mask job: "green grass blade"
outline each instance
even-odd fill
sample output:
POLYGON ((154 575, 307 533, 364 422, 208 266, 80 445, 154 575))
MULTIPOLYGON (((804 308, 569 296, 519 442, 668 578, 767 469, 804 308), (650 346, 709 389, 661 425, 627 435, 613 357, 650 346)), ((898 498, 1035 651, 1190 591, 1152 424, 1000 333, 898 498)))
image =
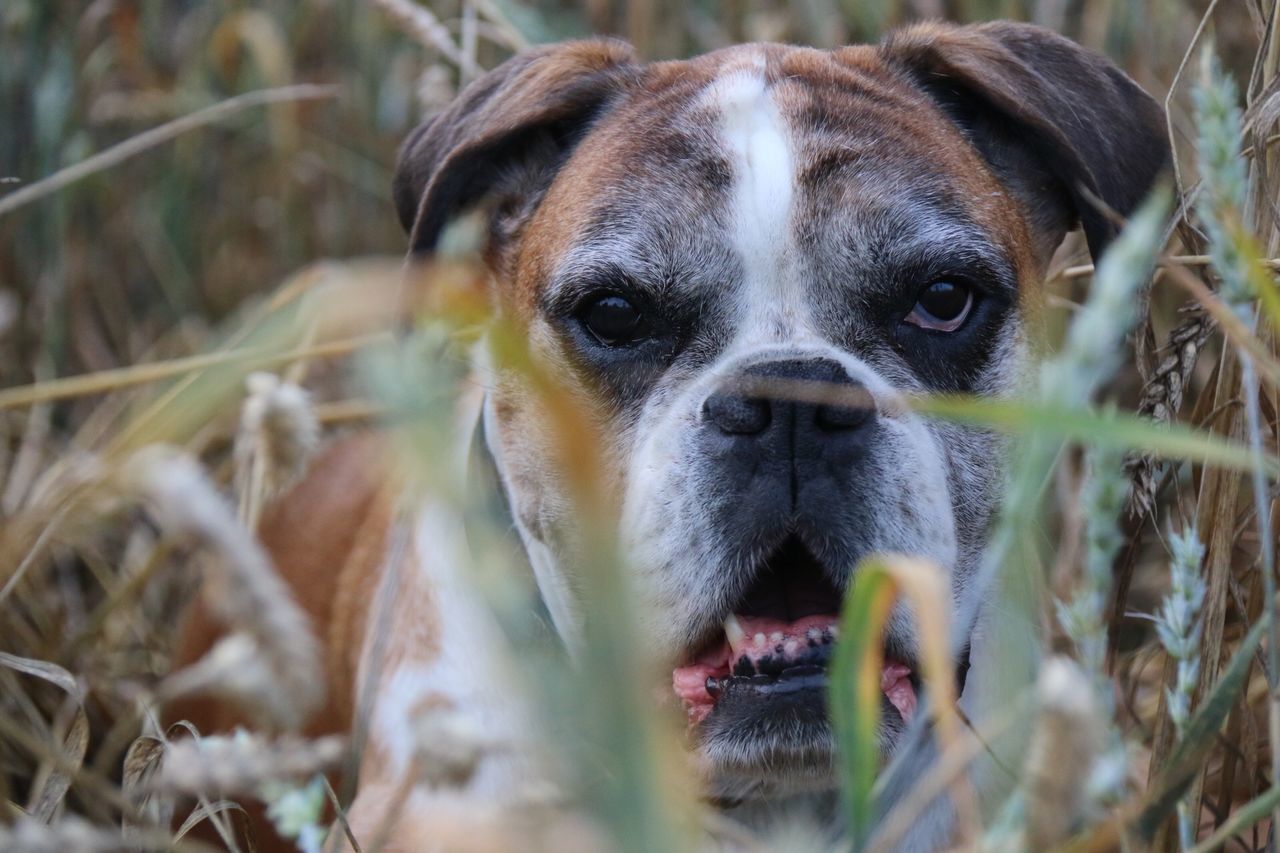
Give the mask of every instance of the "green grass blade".
POLYGON ((1209 837, 1192 849, 1190 853, 1209 853, 1220 848, 1234 835, 1250 827, 1266 817, 1272 810, 1280 805, 1280 786, 1273 787, 1233 812, 1227 820, 1209 837))
POLYGON ((1160 457, 1188 460, 1235 470, 1250 470, 1259 463, 1271 474, 1280 473, 1280 460, 1272 456, 1258 457, 1245 446, 1225 441, 1209 433, 1180 425, 1161 425, 1133 415, 1063 407, 1048 403, 987 399, 957 395, 938 395, 912 398, 907 404, 924 415, 991 428, 1002 433, 1019 434, 1034 433, 1063 440, 1083 441, 1098 447, 1140 451, 1160 457))
POLYGON ((1272 329, 1276 332, 1280 332, 1280 291, 1270 273, 1259 265, 1254 275, 1258 282, 1256 286, 1259 298, 1272 329))
POLYGON ((842 776, 842 800, 855 850, 860 848, 870 832, 876 808, 872 791, 880 763, 880 746, 878 736, 881 696, 879 681, 882 664, 882 629, 893 599, 893 585, 884 565, 879 560, 868 560, 857 568, 855 582, 845 601, 840 624, 840 636, 832 658, 829 701, 832 721, 837 740, 839 768, 842 776))

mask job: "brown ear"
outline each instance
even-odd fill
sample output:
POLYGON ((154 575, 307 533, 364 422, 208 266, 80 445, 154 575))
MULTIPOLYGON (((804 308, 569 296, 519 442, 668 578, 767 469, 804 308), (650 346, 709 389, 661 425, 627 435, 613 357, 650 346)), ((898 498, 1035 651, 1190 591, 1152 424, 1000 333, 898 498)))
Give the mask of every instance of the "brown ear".
POLYGON ((401 222, 410 234, 410 253, 431 253, 450 218, 493 192, 499 184, 517 182, 545 184, 593 119, 635 78, 631 47, 620 41, 601 39, 566 43, 528 51, 511 59, 471 83, 446 110, 419 126, 401 147, 394 184, 394 196, 401 222))
POLYGON ((1092 254, 1096 259, 1117 230, 1106 208, 1126 216, 1141 202, 1171 159, 1162 108, 1112 62, 1046 29, 1026 24, 998 22, 974 26, 923 24, 891 34, 880 48, 887 63, 903 72, 940 104, 1029 210, 1040 241, 1051 250, 1076 220, 1082 225, 1092 254))

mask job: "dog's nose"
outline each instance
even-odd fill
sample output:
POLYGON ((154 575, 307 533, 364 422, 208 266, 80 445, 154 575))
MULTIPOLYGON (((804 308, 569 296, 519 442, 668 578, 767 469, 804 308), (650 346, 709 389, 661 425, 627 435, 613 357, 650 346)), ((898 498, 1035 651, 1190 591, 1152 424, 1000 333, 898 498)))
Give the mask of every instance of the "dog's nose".
POLYGON ((856 431, 868 424, 876 414, 874 404, 864 386, 852 380, 841 365, 828 358, 769 362, 753 366, 728 382, 704 402, 703 412, 705 420, 726 436, 749 437, 790 431, 797 447, 810 441, 821 443, 838 435, 856 431))

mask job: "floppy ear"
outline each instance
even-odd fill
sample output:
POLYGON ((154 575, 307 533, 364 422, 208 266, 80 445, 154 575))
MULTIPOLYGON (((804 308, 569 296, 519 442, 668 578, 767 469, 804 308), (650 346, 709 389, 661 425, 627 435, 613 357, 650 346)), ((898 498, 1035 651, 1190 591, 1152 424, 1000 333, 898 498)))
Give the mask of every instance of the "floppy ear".
POLYGON ((1171 159, 1162 108, 1129 77, 1108 60, 1048 30, 1033 25, 999 22, 974 26, 924 24, 891 34, 880 47, 886 62, 907 75, 941 105, 1029 211, 1045 259, 1075 221, 1081 223, 1092 255, 1097 258, 1117 230, 1107 208, 1126 216, 1140 203, 1171 159))
POLYGON ((590 123, 636 77, 631 48, 623 42, 604 39, 572 42, 529 51, 514 57, 471 83, 446 110, 419 126, 401 147, 394 184, 394 197, 401 221, 410 235, 410 253, 431 253, 450 218, 506 184, 522 184, 526 194, 545 190, 553 173, 590 123))

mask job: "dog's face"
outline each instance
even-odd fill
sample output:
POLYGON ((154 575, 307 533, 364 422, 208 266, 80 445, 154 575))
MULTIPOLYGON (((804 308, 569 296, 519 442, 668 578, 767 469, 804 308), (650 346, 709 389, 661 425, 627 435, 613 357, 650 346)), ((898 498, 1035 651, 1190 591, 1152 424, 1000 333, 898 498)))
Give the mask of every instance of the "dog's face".
MULTIPOLYGON (((720 795, 734 797, 830 786, 832 741, 824 710, 825 670, 843 594, 860 559, 881 552, 927 557, 950 575, 954 598, 963 598, 999 495, 1000 443, 988 432, 923 418, 902 403, 902 396, 935 392, 999 395, 1012 389, 1027 349, 1024 325, 1049 256, 1071 224, 1081 220, 1095 252, 1110 235, 1111 222, 1083 199, 1090 194, 1123 213, 1144 195, 1165 158, 1158 108, 1119 71, 1066 41, 1026 26, 981 28, 918 27, 874 47, 827 52, 766 44, 733 48, 687 62, 637 66, 617 42, 577 43, 514 60, 470 88, 450 111, 422 128, 403 153, 398 198, 417 252, 429 252, 449 215, 484 198, 492 200, 489 256, 498 309, 526 329, 532 352, 598 415, 606 479, 617 488, 619 534, 635 572, 640 624, 653 652, 672 666, 672 685, 720 795)), ((494 379, 487 411, 488 436, 522 534, 543 582, 573 588, 576 520, 537 399, 516 378, 494 379)), ((916 643, 909 613, 896 611, 885 634, 883 743, 887 752, 917 706, 916 643)))

